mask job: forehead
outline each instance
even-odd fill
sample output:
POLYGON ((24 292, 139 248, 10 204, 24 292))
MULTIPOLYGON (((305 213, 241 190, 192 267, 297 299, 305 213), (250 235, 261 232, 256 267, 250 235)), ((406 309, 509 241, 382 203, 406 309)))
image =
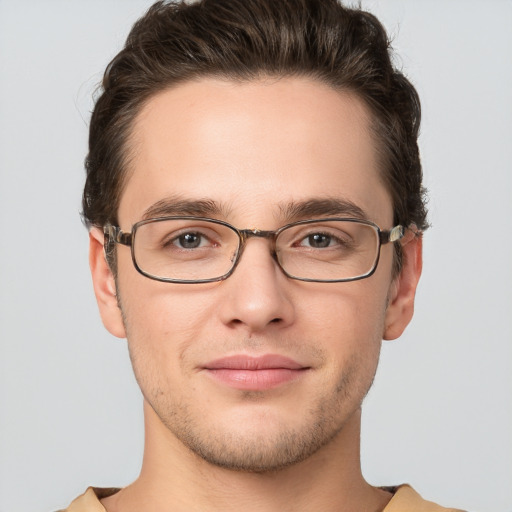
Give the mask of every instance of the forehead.
POLYGON ((335 199, 355 204, 364 211, 369 219, 379 223, 391 222, 391 201, 380 178, 375 147, 369 126, 370 117, 363 103, 353 94, 340 92, 316 81, 299 78, 287 78, 278 80, 261 80, 243 83, 211 79, 188 82, 162 92, 150 99, 136 118, 129 146, 132 156, 119 209, 119 220, 123 225, 136 223, 149 207, 168 198, 214 202, 229 220, 243 222, 269 223, 278 222, 287 205, 310 200, 335 199))

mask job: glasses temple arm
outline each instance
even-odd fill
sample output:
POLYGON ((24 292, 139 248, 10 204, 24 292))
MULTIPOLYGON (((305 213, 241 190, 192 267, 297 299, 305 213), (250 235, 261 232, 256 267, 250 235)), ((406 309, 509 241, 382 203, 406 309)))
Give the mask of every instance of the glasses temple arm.
POLYGON ((410 227, 406 228, 402 225, 398 225, 394 227, 388 231, 380 231, 380 240, 381 244, 385 244, 400 241, 401 245, 405 245, 411 241, 414 238, 420 237, 422 233, 413 228, 417 227, 413 223, 410 227))
POLYGON ((132 233, 126 233, 121 230, 120 227, 111 225, 112 224, 106 224, 104 227, 105 243, 107 244, 112 241, 123 245, 132 246, 132 233))

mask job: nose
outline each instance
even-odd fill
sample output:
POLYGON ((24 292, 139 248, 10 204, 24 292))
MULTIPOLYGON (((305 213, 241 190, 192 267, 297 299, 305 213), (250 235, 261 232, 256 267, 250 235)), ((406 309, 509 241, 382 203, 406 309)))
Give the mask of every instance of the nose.
POLYGON ((253 238, 247 242, 240 260, 234 272, 222 285, 224 295, 219 305, 222 323, 231 327, 244 328, 250 333, 261 332, 269 328, 281 328, 289 325, 293 322, 295 312, 289 288, 291 282, 283 273, 272 256, 268 240, 253 238))

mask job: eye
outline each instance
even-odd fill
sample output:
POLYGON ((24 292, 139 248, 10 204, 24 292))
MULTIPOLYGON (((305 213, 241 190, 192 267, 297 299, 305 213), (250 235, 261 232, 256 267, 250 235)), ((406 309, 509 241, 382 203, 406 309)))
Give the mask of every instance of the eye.
POLYGON ((337 231, 336 234, 327 232, 312 232, 298 238, 297 242, 293 245, 297 247, 303 247, 311 249, 327 249, 325 248, 337 249, 346 248, 349 243, 349 238, 347 235, 337 231))
POLYGON ((312 248, 325 248, 331 246, 331 242, 333 242, 333 238, 331 235, 323 233, 314 233, 309 235, 302 241, 302 245, 306 245, 312 248))
POLYGON ((209 244, 209 240, 202 233, 198 232, 186 232, 170 240, 170 243, 182 249, 195 249, 209 244))
POLYGON ((304 254, 309 254, 314 257, 323 254, 322 258, 328 254, 332 256, 337 255, 344 254, 355 249, 361 236, 358 233, 358 224, 354 222, 350 222, 334 220, 327 220, 311 223, 308 222, 291 225, 283 230, 279 235, 278 244, 280 250, 286 250, 299 251, 304 254))

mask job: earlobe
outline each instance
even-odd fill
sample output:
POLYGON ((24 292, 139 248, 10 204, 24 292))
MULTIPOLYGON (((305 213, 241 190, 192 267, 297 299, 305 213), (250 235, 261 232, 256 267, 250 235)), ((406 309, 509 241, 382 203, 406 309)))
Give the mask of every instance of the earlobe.
POLYGON ((421 235, 416 235, 402 247, 403 253, 403 264, 400 273, 395 279, 391 286, 388 306, 386 313, 384 334, 382 339, 391 340, 398 338, 403 332, 411 320, 414 312, 414 302, 416 289, 421 275, 422 267, 422 239, 421 235))
POLYGON ((116 284, 110 268, 105 259, 103 244, 104 240, 104 233, 98 228, 94 227, 90 229, 89 238, 89 261, 92 277, 94 290, 100 313, 103 323, 107 330, 116 337, 125 338, 126 336, 123 320, 116 293, 116 284))

